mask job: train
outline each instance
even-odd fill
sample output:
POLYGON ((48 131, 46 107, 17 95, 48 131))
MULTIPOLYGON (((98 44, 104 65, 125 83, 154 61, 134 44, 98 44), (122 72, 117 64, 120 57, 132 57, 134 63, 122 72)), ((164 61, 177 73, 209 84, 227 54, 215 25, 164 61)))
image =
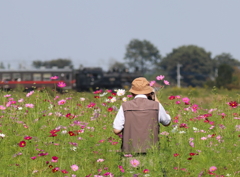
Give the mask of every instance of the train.
POLYGON ((0 69, 0 89, 5 90, 13 90, 17 88, 22 88, 26 91, 35 89, 46 88, 56 88, 56 85, 60 82, 64 82, 67 86, 62 89, 72 89, 80 92, 83 91, 87 91, 103 89, 115 89, 122 88, 127 89, 130 87, 132 80, 143 75, 139 72, 130 72, 126 69, 121 71, 114 69, 110 71, 105 71, 100 67, 87 67, 80 69, 73 69, 69 67, 61 68, 54 67, 48 68, 41 67, 37 69, 0 69), (57 75, 56 79, 52 79, 50 78, 57 75))

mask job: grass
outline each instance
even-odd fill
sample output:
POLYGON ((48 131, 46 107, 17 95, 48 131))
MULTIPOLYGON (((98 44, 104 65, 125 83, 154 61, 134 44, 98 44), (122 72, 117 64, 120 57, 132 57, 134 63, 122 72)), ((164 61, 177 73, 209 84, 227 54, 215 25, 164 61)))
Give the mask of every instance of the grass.
POLYGON ((143 161, 152 161, 144 166, 132 167, 126 157, 127 164, 123 164, 120 151, 121 139, 112 133, 112 124, 117 112, 122 102, 122 98, 127 96, 127 92, 124 96, 118 96, 108 92, 106 95, 89 93, 82 93, 71 91, 67 93, 61 94, 44 90, 40 91, 35 91, 28 98, 25 93, 16 91, 6 92, 0 92, 0 131, 1 135, 0 140, 1 150, 0 154, 1 166, 1 176, 7 177, 24 176, 34 176, 38 177, 45 176, 76 176, 81 177, 98 175, 99 176, 122 176, 126 177, 131 176, 176 176, 180 177, 191 176, 239 176, 240 174, 239 164, 240 130, 240 116, 239 107, 233 108, 228 104, 231 100, 239 103, 239 90, 234 90, 230 91, 226 90, 191 88, 165 88, 157 93, 159 99, 174 121, 171 126, 167 127, 161 126, 160 143, 160 151, 156 150, 156 146, 149 152, 143 161), (188 96, 190 103, 186 105, 181 99, 188 96), (23 147, 18 146, 21 141, 25 141, 26 145, 23 147), (172 95, 174 96, 179 95, 181 98, 167 99, 172 95), (78 170, 74 171, 71 167, 73 165, 78 165, 78 170), (58 158, 56 163, 51 161, 54 155, 58 158), (218 168, 212 172, 208 170, 213 166, 218 168), (110 96, 116 98, 116 102, 111 102, 110 96), (59 100, 65 100, 65 104, 59 105, 59 100), (197 105, 197 110, 192 110, 193 105, 197 105), (123 166, 124 172, 120 171, 119 166, 123 166), (60 130, 55 133, 49 133, 53 130, 60 130), (32 103, 33 108, 25 106, 32 103), (27 136, 31 136, 29 140, 23 139, 27 136), (104 162, 98 162, 99 159, 104 159, 104 162), (194 148, 189 144, 194 142, 194 148), (71 132, 75 135, 70 137, 71 132), (180 100, 180 104, 175 103, 180 100), (142 172, 147 169, 147 173, 142 172))

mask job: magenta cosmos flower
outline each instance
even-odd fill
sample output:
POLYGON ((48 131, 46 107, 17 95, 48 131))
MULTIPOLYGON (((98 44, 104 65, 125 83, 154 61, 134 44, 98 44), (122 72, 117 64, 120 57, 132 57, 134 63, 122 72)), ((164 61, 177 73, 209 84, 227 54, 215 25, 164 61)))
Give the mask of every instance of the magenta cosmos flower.
POLYGON ((54 80, 58 79, 58 76, 54 76, 50 77, 50 79, 54 80))
POLYGON ((63 100, 58 101, 58 105, 62 105, 66 103, 66 100, 62 99, 63 100))
POLYGON ((59 82, 57 86, 62 88, 63 87, 67 86, 65 85, 67 84, 63 82, 59 82))
POLYGON ((134 159, 129 161, 131 162, 130 163, 133 167, 137 167, 140 163, 138 160, 134 159))

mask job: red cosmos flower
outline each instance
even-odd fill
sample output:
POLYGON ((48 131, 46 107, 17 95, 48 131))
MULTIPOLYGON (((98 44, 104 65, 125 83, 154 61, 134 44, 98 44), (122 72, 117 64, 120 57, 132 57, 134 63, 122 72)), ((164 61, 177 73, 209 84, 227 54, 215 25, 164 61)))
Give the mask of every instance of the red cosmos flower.
POLYGON ((146 173, 144 174, 151 172, 147 169, 145 169, 144 168, 143 173, 146 173))
POLYGON ((176 99, 175 98, 175 96, 172 95, 167 98, 170 100, 176 99))
POLYGON ((100 98, 100 96, 94 96, 94 98, 100 98))
POLYGON ((211 136, 212 138, 216 136, 216 134, 212 134, 211 136))
POLYGON ((110 108, 109 107, 107 111, 109 112, 112 112, 113 110, 113 108, 111 107, 110 108))
POLYGON ((181 123, 179 127, 182 128, 188 128, 187 125, 188 124, 183 123, 182 124, 181 123))
POLYGON ((196 153, 189 153, 190 156, 192 156, 196 155, 196 153))
POLYGON ((118 142, 113 142, 110 144, 114 145, 118 144, 118 142))
POLYGON ((69 113, 65 115, 67 116, 66 117, 70 119, 72 119, 76 117, 77 116, 70 113, 69 113))
POLYGON ((116 93, 114 92, 111 93, 113 94, 111 95, 116 96, 116 93))
POLYGON ((113 97, 112 96, 108 96, 108 99, 112 99, 113 97))
POLYGON ((25 136, 24 139, 27 140, 31 140, 33 138, 30 136, 25 136))
POLYGON ((78 134, 76 134, 72 131, 70 131, 68 132, 70 136, 76 136, 78 134))
POLYGON ((58 135, 56 134, 52 133, 54 134, 49 135, 49 137, 54 137, 58 135))
POLYGON ((20 141, 19 146, 20 147, 25 147, 26 146, 26 142, 24 141, 20 141))
POLYGON ((60 129, 54 129, 49 132, 52 134, 54 134, 60 131, 60 129))
POLYGON ((54 173, 60 170, 59 169, 58 167, 54 167, 56 168, 52 169, 53 174, 54 173))
POLYGON ((192 157, 191 157, 186 160, 192 160, 192 157))
POLYGON ((235 101, 231 101, 227 104, 229 104, 229 106, 233 107, 231 108, 236 108, 238 105, 239 104, 235 101))
POLYGON ((177 153, 175 153, 174 156, 175 157, 179 156, 179 154, 177 153))
POLYGON ((65 170, 61 170, 61 172, 65 174, 69 172, 65 170))

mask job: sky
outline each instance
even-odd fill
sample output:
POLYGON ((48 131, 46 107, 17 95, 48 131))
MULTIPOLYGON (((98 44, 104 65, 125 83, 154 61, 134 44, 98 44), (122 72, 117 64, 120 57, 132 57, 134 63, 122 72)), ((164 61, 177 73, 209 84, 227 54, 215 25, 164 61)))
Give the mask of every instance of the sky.
POLYGON ((37 60, 48 61, 54 59, 63 58, 72 60, 75 70, 81 65, 85 67, 101 67, 106 71, 110 64, 117 61, 124 62, 124 56, 126 51, 126 47, 132 39, 149 40, 153 45, 157 47, 163 57, 174 49, 184 45, 195 45, 204 48, 207 52, 211 52, 213 57, 222 53, 229 53, 236 59, 240 60, 240 25, 239 21, 240 13, 240 1, 234 0, 148 0, 120 0, 116 1, 110 0, 33 0, 0 0, 0 62, 4 63, 5 67, 9 66, 14 69, 21 64, 27 67, 31 67, 32 61, 37 60))

